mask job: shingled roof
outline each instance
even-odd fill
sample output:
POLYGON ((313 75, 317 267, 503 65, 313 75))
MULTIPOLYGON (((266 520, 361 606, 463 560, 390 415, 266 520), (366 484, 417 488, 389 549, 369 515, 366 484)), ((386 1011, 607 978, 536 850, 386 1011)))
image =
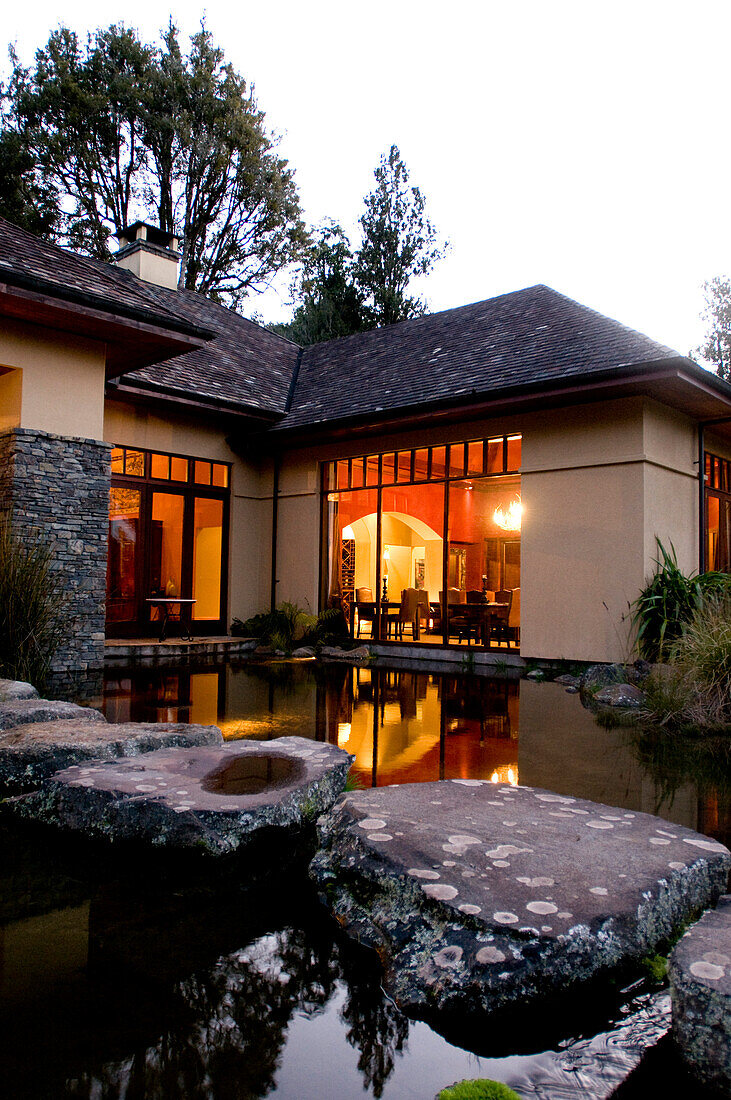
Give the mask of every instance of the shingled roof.
POLYGON ((356 418, 379 417, 403 410, 470 401, 517 388, 549 385, 643 364, 681 360, 679 354, 541 284, 494 298, 304 349, 289 411, 274 431, 333 424, 356 418))
POLYGON ((0 217, 0 283, 49 295, 53 299, 83 305, 106 312, 206 338, 209 333, 196 324, 187 311, 182 311, 174 300, 162 303, 155 287, 139 280, 129 272, 105 262, 80 255, 42 240, 0 217))
POLYGON ((198 349, 123 376, 124 383, 167 394, 194 398, 219 405, 224 404, 237 411, 251 411, 280 417, 285 414, 287 402, 301 349, 295 344, 192 291, 171 291, 158 287, 154 290, 164 303, 176 304, 192 320, 215 333, 215 338, 198 349))

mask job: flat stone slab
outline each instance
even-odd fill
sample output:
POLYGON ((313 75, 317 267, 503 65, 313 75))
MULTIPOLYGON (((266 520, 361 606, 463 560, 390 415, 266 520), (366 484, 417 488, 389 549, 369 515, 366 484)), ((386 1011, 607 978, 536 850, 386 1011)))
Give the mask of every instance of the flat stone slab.
POLYGON ((690 1071, 705 1084, 727 1095, 731 1095, 731 894, 720 899, 717 909, 708 912, 682 937, 671 955, 669 970, 672 1002, 673 1036, 690 1071))
POLYGON ((328 811, 344 788, 353 756, 334 746, 297 737, 284 737, 268 743, 241 741, 214 747, 163 749, 136 758, 94 765, 70 767, 52 777, 41 790, 5 802, 12 814, 114 842, 137 841, 157 848, 192 849, 201 854, 222 856, 249 844, 265 829, 298 829, 328 811))
POLYGON ((33 698, 38 698, 38 692, 30 683, 0 678, 0 702, 16 699, 33 698))
POLYGON ((525 787, 499 786, 486 781, 463 779, 350 792, 319 826, 321 848, 311 865, 311 873, 349 934, 377 949, 385 965, 386 981, 400 1008, 409 1011, 490 1012, 562 991, 641 959, 695 912, 713 903, 724 890, 731 860, 728 850, 715 841, 655 817, 525 787))
POLYGON ((168 747, 189 747, 221 744, 223 739, 219 727, 183 724, 137 723, 111 724, 100 720, 89 721, 85 715, 83 721, 71 719, 35 722, 18 726, 0 733, 0 790, 19 790, 38 785, 58 771, 91 760, 106 760, 135 756, 168 747))
POLYGON ((13 698, 0 702, 0 732, 22 725, 41 722, 72 720, 91 722, 106 722, 104 716, 100 711, 61 700, 49 700, 27 697, 29 698, 13 698))

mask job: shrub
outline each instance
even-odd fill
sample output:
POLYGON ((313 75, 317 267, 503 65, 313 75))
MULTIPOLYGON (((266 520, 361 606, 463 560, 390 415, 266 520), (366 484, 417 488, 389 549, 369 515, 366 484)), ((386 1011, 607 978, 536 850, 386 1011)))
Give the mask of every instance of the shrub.
POLYGON ((667 666, 655 669, 644 685, 649 718, 671 728, 709 730, 723 730, 731 727, 731 592, 727 589, 705 597, 690 617, 681 636, 672 645, 667 666))
POLYGON ((637 646, 641 657, 650 661, 660 661, 666 659, 676 641, 681 637, 686 626, 705 599, 731 592, 731 576, 724 573, 710 572, 697 576, 687 576, 680 570, 672 542, 669 552, 657 538, 658 555, 655 574, 632 606, 632 620, 636 630, 637 646))
POLYGON ((243 622, 239 619, 233 619, 231 630, 235 636, 254 637, 276 650, 289 653, 298 645, 309 645, 326 644, 333 640, 340 640, 347 635, 347 627, 342 611, 335 609, 325 610, 317 617, 305 611, 292 602, 284 602, 273 611, 258 614, 243 622))
POLYGON ((52 658, 61 640, 63 629, 62 613, 65 603, 60 575, 52 569, 52 549, 49 540, 40 532, 31 532, 22 539, 13 532, 8 519, 0 521, 0 677, 29 681, 42 690, 48 675, 52 658))

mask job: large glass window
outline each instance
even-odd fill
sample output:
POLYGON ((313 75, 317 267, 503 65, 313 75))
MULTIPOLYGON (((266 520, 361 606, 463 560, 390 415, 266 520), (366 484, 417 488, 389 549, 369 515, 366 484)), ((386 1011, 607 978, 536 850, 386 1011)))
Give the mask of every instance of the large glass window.
POLYGON ((326 603, 343 608, 355 636, 407 642, 517 646, 519 641, 521 496, 519 471, 522 437, 516 435, 372 455, 330 463, 324 468, 323 486, 327 496, 327 540, 326 603), (364 481, 373 488, 359 489, 364 481))
MULTIPOLYGON (((229 464, 120 446, 112 448, 107 605, 108 631, 110 635, 153 634, 163 613, 157 600, 194 600, 189 606, 192 620, 209 631, 222 628, 226 617, 224 562, 228 520, 230 469, 229 464)), ((183 616, 183 604, 167 607, 174 619, 183 616)))
POLYGON ((731 572, 731 461, 706 452, 705 461, 706 499, 706 570, 731 572))
POLYGON ((221 615, 221 595, 224 505, 222 500, 196 497, 194 508, 193 563, 193 597, 196 601, 193 608, 193 617, 194 621, 209 620, 218 620, 221 615))
POLYGON ((140 541, 140 526, 141 494, 139 490, 113 486, 110 493, 109 538, 107 585, 107 620, 112 623, 122 623, 134 621, 137 616, 137 594, 138 552, 140 541))

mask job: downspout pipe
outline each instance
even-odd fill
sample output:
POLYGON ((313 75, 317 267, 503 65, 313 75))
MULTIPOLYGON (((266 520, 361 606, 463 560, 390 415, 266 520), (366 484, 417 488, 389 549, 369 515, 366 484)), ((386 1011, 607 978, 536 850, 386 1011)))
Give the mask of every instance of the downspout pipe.
POLYGON ((277 583, 277 550, 278 528, 278 508, 280 465, 281 460, 278 452, 274 455, 273 468, 272 505, 272 530, 271 553, 271 575, 270 608, 272 612, 276 609, 277 583))

